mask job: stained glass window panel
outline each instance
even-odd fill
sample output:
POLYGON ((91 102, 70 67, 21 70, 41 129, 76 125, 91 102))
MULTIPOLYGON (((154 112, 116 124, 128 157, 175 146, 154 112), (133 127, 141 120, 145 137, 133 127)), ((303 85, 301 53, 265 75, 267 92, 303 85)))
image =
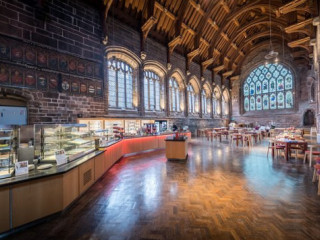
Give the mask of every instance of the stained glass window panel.
POLYGON ((250 101, 250 111, 254 111, 255 109, 255 97, 253 96, 251 96, 250 101))
POLYGON ((244 107, 245 111, 249 111, 250 110, 249 105, 249 98, 247 97, 245 97, 244 102, 244 107))
POLYGON ((257 82, 256 83, 256 94, 261 94, 261 82, 259 81, 257 82))
POLYGON ((264 80, 262 84, 262 92, 264 93, 268 93, 269 89, 268 85, 269 85, 267 80, 264 80))
POLYGON ((248 84, 245 84, 244 87, 244 96, 249 96, 249 88, 248 84))
POLYGON ((282 76, 281 76, 277 78, 277 91, 281 91, 284 90, 284 80, 282 76))
POLYGON ((293 106, 293 95, 291 91, 287 91, 289 92, 286 92, 286 108, 292 108, 293 106))
POLYGON ((270 85, 269 83, 270 87, 269 85, 269 91, 271 92, 275 92, 276 90, 276 82, 274 78, 273 78, 269 81, 270 85))
POLYGON ((284 96, 283 92, 279 92, 277 97, 278 107, 279 109, 283 109, 284 107, 284 96))
POLYGON ((276 101, 276 95, 275 94, 271 94, 270 97, 270 109, 276 109, 277 108, 276 101))
POLYGON ((285 77, 285 89, 288 90, 292 89, 293 83, 292 85, 293 80, 292 82, 292 76, 293 75, 289 74, 285 77))
POLYGON ((269 108, 269 96, 268 95, 264 95, 263 98, 263 110, 268 110, 269 108))
POLYGON ((256 97, 256 109, 258 110, 262 110, 262 100, 261 95, 260 95, 256 97))
POLYGON ((250 85, 250 95, 254 95, 255 93, 255 85, 256 84, 252 83, 250 85))

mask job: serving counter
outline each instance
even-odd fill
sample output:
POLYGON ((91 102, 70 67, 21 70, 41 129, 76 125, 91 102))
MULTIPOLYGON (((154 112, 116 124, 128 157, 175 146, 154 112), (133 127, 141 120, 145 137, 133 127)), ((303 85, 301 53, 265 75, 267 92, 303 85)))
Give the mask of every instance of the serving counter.
POLYGON ((166 151, 166 158, 169 160, 184 160, 187 158, 188 148, 187 149, 188 143, 188 137, 186 136, 181 136, 177 138, 170 136, 165 139, 166 151))
MULTIPOLYGON (((148 136, 129 138, 116 141, 108 142, 104 149, 101 149, 71 162, 60 166, 55 166, 47 170, 38 170, 37 168, 25 175, 17 176, 0 180, 0 233, 5 232, 31 222, 61 211, 66 208, 82 194, 109 169, 117 161, 124 155, 140 152, 153 149, 160 149, 165 147, 165 139, 169 136, 168 135, 148 136)), ((191 133, 187 132, 185 135, 191 138, 191 133)))

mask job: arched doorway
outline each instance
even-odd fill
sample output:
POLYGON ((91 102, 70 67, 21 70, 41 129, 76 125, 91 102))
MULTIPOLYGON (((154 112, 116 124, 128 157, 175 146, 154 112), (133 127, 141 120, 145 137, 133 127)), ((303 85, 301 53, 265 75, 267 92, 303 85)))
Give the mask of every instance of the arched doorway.
POLYGON ((315 116, 313 111, 309 109, 309 110, 306 111, 303 116, 303 126, 313 126, 315 123, 315 116))

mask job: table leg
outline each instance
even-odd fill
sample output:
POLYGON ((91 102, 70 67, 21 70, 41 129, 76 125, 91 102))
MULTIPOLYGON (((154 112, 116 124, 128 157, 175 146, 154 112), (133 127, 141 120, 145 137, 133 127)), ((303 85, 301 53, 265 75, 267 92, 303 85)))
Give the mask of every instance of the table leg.
POLYGON ((309 160, 309 165, 311 168, 312 162, 313 148, 311 145, 310 147, 310 151, 309 155, 310 153, 309 160))
POLYGON ((272 149, 272 156, 274 159, 275 151, 274 146, 275 146, 274 142, 271 143, 272 149))
POLYGON ((285 160, 288 161, 289 149, 289 143, 286 143, 285 146, 285 160))

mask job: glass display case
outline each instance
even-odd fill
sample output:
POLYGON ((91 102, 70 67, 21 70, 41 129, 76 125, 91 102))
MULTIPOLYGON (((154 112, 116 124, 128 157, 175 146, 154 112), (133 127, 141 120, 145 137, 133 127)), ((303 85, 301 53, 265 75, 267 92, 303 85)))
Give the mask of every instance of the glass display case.
POLYGON ((95 150, 95 140, 93 134, 89 131, 87 131, 87 124, 44 124, 38 125, 34 125, 35 147, 35 155, 40 156, 41 162, 55 162, 55 152, 63 149, 68 157, 68 161, 74 160, 91 152, 95 150))
POLYGON ((13 176, 14 171, 14 167, 15 163, 17 160, 17 148, 19 144, 19 129, 18 127, 10 126, 0 125, 0 178, 4 178, 13 176))

